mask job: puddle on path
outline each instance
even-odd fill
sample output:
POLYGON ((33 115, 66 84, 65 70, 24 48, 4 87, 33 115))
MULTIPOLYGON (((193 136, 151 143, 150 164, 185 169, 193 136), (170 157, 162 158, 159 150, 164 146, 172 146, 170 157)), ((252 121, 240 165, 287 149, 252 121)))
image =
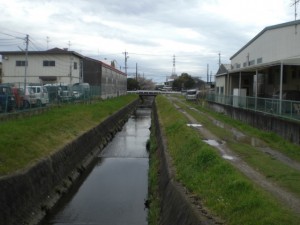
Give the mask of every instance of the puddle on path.
POLYGON ((225 159, 231 160, 234 160, 234 157, 229 155, 225 155, 227 154, 221 156, 225 159))
POLYGON ((203 125, 199 124, 187 124, 187 126, 192 127, 201 127, 203 125))
POLYGON ((220 146, 218 145, 222 144, 217 141, 212 139, 204 139, 203 141, 212 146, 220 146))

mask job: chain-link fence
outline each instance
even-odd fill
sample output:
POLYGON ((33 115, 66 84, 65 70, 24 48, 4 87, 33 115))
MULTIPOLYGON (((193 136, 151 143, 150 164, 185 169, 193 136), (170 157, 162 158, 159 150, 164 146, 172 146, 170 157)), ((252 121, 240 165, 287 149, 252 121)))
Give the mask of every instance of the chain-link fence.
MULTIPOLYGON (((91 86, 87 84, 79 85, 52 85, 30 84, 24 88, 25 87, 21 85, 11 84, 0 84, 0 113, 15 113, 20 111, 29 110, 41 107, 47 107, 52 105, 61 104, 69 104, 83 102, 89 102, 94 100, 98 100, 102 99, 102 94, 101 86, 91 86)), ((115 95, 116 96, 120 95, 118 91, 115 95)))

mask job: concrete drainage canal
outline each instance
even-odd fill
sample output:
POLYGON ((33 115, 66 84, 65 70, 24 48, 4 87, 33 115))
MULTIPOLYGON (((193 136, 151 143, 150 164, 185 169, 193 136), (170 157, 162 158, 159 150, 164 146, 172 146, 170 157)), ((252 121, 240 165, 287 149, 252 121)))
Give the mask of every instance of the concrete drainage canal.
POLYGON ((58 206, 39 224, 44 225, 84 225, 98 225, 102 224, 109 225, 122 225, 126 224, 135 225, 140 225, 147 224, 147 210, 144 206, 145 199, 147 199, 148 183, 148 153, 146 149, 146 143, 150 136, 151 114, 151 109, 143 108, 139 108, 129 119, 123 128, 103 150, 96 160, 95 165, 91 168, 90 172, 81 183, 62 199, 58 206))

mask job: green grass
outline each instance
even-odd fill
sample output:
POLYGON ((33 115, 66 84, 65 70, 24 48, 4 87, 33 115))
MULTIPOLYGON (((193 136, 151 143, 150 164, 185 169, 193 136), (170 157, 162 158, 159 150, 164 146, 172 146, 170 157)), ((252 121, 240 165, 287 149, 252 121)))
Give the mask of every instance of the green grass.
MULTIPOLYGON (((209 118, 204 114, 199 113, 192 110, 184 104, 178 102, 176 103, 185 110, 201 123, 208 129, 223 140, 226 140, 227 145, 241 157, 245 161, 254 168, 255 168, 269 179, 278 184, 278 185, 300 197, 300 172, 296 170, 266 154, 258 150, 254 147, 246 143, 240 142, 235 141, 231 132, 221 128, 213 124, 209 118)), ((223 114, 222 116, 218 115, 218 120, 235 127, 252 137, 253 133, 257 137, 263 137, 268 143, 272 140, 276 140, 277 144, 276 149, 284 153, 288 151, 287 148, 293 153, 288 155, 298 156, 298 158, 300 154, 299 147, 287 142, 283 140, 279 137, 274 138, 275 134, 270 134, 240 123, 227 118, 223 114), (273 137, 270 139, 267 137, 273 137)), ((201 111, 203 109, 190 103, 189 104, 196 107, 201 111)), ((205 112, 208 113, 212 115, 212 112, 205 112)), ((215 119, 215 113, 213 116, 215 119)))
POLYGON ((256 186, 226 161, 221 158, 214 148, 208 145, 201 140, 197 131, 186 126, 187 121, 182 113, 177 111, 166 98, 160 96, 156 97, 159 116, 166 136, 168 145, 167 147, 176 168, 176 179, 185 185, 190 192, 200 197, 205 206, 212 212, 222 218, 228 225, 248 225, 252 224, 259 225, 271 224, 275 225, 284 224, 299 224, 300 221, 299 216, 292 213, 274 199, 267 193, 256 186))
POLYGON ((44 113, 27 118, 2 122, 0 126, 0 175, 6 175, 15 171, 23 169, 28 166, 56 151, 80 135, 98 124, 109 116, 137 98, 134 94, 111 99, 91 104, 62 105, 62 107, 54 108, 44 113))
POLYGON ((157 143, 155 137, 155 126, 152 122, 151 129, 151 131, 149 143, 150 143, 149 152, 149 162, 148 183, 148 198, 150 202, 150 205, 148 213, 148 225, 157 225, 159 224, 160 216, 160 208, 159 183, 159 157, 157 151, 157 143))

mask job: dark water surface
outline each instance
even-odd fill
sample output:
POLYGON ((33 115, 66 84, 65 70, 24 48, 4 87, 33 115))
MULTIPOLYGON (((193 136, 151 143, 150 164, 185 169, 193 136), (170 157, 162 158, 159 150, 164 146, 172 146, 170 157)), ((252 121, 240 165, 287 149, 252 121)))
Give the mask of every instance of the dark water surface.
POLYGON ((150 133, 149 129, 151 122, 151 109, 138 109, 135 113, 124 126, 121 132, 117 133, 112 142, 108 144, 99 157, 97 163, 88 176, 76 190, 69 194, 53 215, 49 215, 43 223, 45 225, 127 225, 147 225, 147 211, 144 207, 144 202, 147 198, 148 180, 148 154, 146 148, 146 143, 149 138, 150 133))

